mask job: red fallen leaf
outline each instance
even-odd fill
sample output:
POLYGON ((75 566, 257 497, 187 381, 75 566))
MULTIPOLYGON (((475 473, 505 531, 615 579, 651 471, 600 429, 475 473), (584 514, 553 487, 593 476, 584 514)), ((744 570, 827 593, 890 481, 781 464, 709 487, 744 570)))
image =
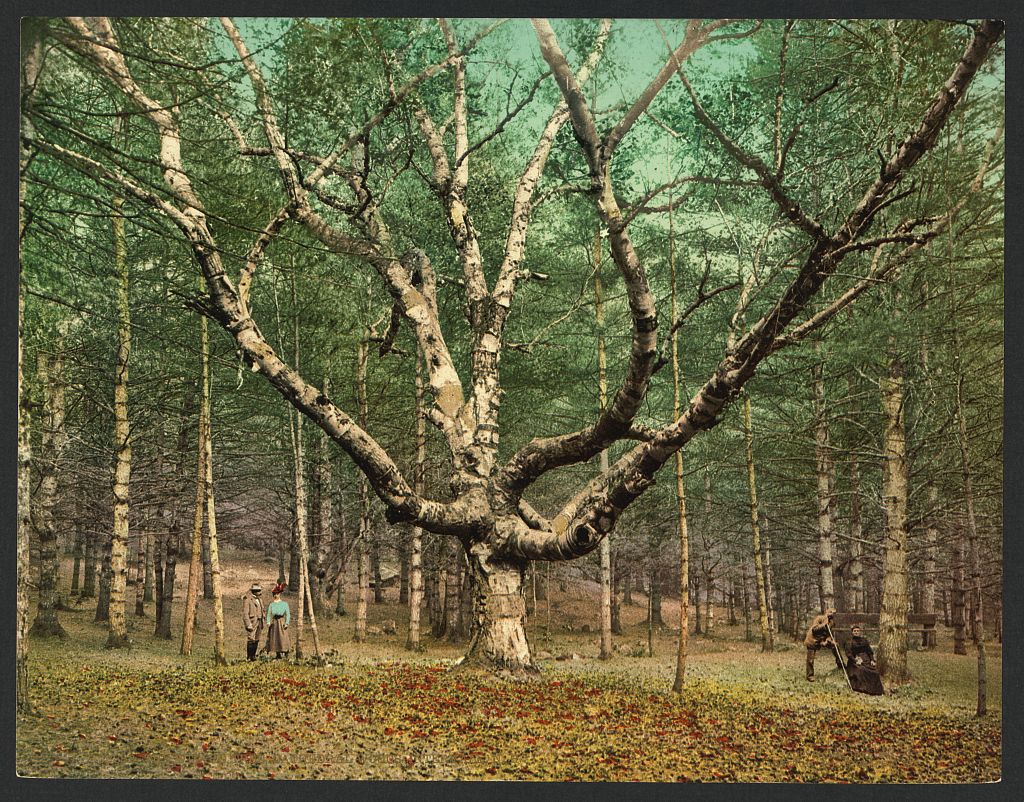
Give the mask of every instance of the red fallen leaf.
POLYGON ((488 774, 495 775, 497 771, 495 767, 487 767, 485 770, 488 774))
POLYGON ((398 731, 394 728, 390 727, 385 727, 383 732, 385 736, 389 736, 394 734, 398 731))
POLYGON ((536 718, 536 723, 544 725, 547 725, 551 723, 551 721, 547 719, 542 719, 538 718, 537 720, 536 718))
POLYGON ((368 718, 358 714, 353 715, 353 720, 359 723, 364 723, 368 722, 368 718))
POLYGON ((699 731, 695 730, 690 732, 689 735, 692 738, 700 738, 703 734, 699 731))
POLYGON ((140 759, 143 759, 147 757, 149 753, 145 751, 141 751, 133 753, 133 756, 140 759))
POLYGON ((178 709, 174 711, 178 715, 184 718, 188 717, 193 715, 194 711, 186 709, 178 709))
POLYGON ((208 742, 203 742, 201 746, 202 750, 205 752, 209 750, 210 746, 208 742))
POLYGON ((288 732, 284 731, 279 731, 279 736, 287 740, 291 741, 292 737, 288 732))
POLYGON ((720 722, 716 719, 708 719, 708 723, 714 725, 714 724, 718 724, 720 722))
POLYGON ((323 708, 328 709, 336 704, 336 701, 330 700, 325 699, 320 701, 323 708))
POLYGON ((655 733, 658 736, 664 736, 668 735, 668 731, 664 730, 656 730, 655 733))
POLYGON ((288 746, 283 746, 281 750, 281 751, 286 752, 290 752, 290 747, 288 746))
POLYGON ((413 766, 415 763, 415 759, 411 757, 405 757, 404 760, 406 766, 409 767, 413 766))
POLYGON ((107 738, 109 741, 113 742, 118 740, 118 736, 116 735, 108 735, 107 738))
POLYGON ((197 760, 194 765, 198 768, 204 768, 205 766, 205 762, 201 760, 197 760))
POLYGON ((478 748, 484 745, 484 741, 480 740, 476 740, 467 744, 467 748, 478 748))
POLYGON ((335 719, 336 715, 332 712, 328 712, 326 718, 328 722, 332 721, 335 719))
POLYGON ((170 771, 179 773, 183 770, 180 764, 175 764, 170 767, 170 771))

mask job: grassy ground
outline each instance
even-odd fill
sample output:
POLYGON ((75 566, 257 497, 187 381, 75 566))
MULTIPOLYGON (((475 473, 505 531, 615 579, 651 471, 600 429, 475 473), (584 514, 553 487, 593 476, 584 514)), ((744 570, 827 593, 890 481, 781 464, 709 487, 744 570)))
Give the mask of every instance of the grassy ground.
MULTIPOLYGON (((317 666, 276 661, 245 664, 239 598, 253 577, 267 585, 274 566, 228 559, 224 565, 230 666, 213 666, 210 602, 202 602, 194 656, 180 657, 177 641, 154 641, 151 619, 133 620, 133 647, 127 651, 106 651, 104 626, 92 622, 93 605, 60 616, 72 639, 64 643, 32 639, 30 669, 38 715, 18 717, 16 756, 19 775, 39 777, 636 780, 664 781, 987 782, 1000 777, 1001 650, 989 647, 989 717, 974 719, 975 657, 955 656, 944 637, 935 651, 909 653, 913 682, 882 698, 851 694, 831 662, 819 655, 819 683, 803 680, 803 648, 785 638, 775 653, 766 655, 744 637, 744 626, 717 626, 714 639, 691 635, 686 692, 680 697, 669 692, 675 667, 675 634, 657 632, 653 657, 627 655, 647 646, 643 606, 625 607, 621 649, 611 661, 597 661, 597 635, 579 631, 597 612, 586 589, 553 594, 549 628, 547 604, 541 601, 531 621, 531 641, 537 653, 580 655, 574 660, 543 659, 541 681, 516 684, 451 668, 464 646, 423 637, 425 652, 405 652, 404 614, 398 604, 370 605, 370 626, 394 619, 398 633, 372 635, 368 644, 352 643, 353 616, 320 620, 321 642, 331 653, 328 665, 317 666)), ((670 622, 677 611, 667 602, 663 613, 670 622)))

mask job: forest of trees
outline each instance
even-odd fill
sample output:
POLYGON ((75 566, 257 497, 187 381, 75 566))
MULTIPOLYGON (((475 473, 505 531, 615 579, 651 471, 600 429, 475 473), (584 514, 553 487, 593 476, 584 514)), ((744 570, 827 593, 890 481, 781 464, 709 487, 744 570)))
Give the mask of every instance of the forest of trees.
MULTIPOLYGON (((178 639, 188 655, 194 614, 172 632, 170 610, 220 596, 220 548, 271 556, 297 596, 299 650, 321 653, 315 618, 350 614, 355 640, 366 639, 366 607, 388 591, 410 605, 408 648, 419 648, 422 627, 465 640, 467 661, 526 675, 537 670, 526 632, 527 600, 550 576, 603 583, 602 655, 607 657, 622 597, 646 588, 655 622, 661 597, 683 595, 677 686, 684 682, 687 632, 713 633, 716 609, 743 621, 767 651, 779 637, 802 638, 808 617, 826 608, 880 614, 879 667, 890 685, 907 680, 908 613, 933 613, 954 631, 957 652, 977 651, 980 713, 984 710, 985 638, 1002 638, 1003 60, 1001 22, 902 20, 539 20, 86 18, 24 20, 21 59, 18 582, 19 704, 28 704, 27 654, 35 637, 63 637, 62 609, 87 599, 116 649, 142 638, 178 639), (188 574, 188 593, 174 597, 174 577, 188 574)), ((215 659, 226 660, 220 619, 215 659)))

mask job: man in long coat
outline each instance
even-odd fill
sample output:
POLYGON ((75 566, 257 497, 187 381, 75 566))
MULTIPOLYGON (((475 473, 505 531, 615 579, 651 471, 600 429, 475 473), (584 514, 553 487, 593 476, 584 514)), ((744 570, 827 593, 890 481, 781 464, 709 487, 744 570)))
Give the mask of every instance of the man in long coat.
POLYGON ((814 660, 817 651, 822 648, 828 649, 832 655, 839 669, 843 670, 843 664, 839 655, 837 647, 831 635, 831 628, 832 620, 836 611, 831 607, 822 614, 815 617, 812 621, 807 631, 804 642, 806 649, 806 677, 808 681, 814 681, 814 660))
POLYGON ((265 608, 261 597, 262 589, 258 582, 254 582, 247 593, 243 597, 243 608, 242 613, 243 623, 247 636, 247 661, 255 661, 259 642, 265 623, 265 608))

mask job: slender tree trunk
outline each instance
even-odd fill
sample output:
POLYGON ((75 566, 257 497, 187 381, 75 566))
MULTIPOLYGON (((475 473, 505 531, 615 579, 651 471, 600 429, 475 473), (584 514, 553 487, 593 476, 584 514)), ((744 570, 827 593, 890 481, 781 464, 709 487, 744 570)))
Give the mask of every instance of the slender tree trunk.
POLYGON ((110 610, 110 600, 112 580, 111 561, 111 538, 104 533, 102 537, 97 600, 97 606, 94 621, 98 623, 109 622, 110 610))
POLYGON ((213 599, 211 550, 210 545, 210 534, 208 528, 204 530, 201 541, 203 574, 203 599, 213 599))
MULTIPOLYGON (((937 545, 938 535, 937 528, 938 490, 933 480, 929 480, 928 487, 928 494, 929 512, 925 535, 925 554, 921 612, 927 614, 935 614, 936 584, 937 545)), ((936 644, 935 630, 925 632, 923 645, 927 648, 935 648, 936 644)))
POLYGON ((850 597, 849 610, 856 612, 863 612, 866 608, 864 582, 863 555, 860 480, 859 462, 856 452, 852 452, 850 459, 850 489, 851 497, 850 520, 850 573, 849 592, 850 597))
POLYGON ((204 446, 205 469, 204 474, 207 528, 206 542, 208 555, 209 583, 214 610, 214 660, 217 665, 226 665, 227 661, 225 651, 225 631, 223 611, 220 568, 216 521, 213 464, 212 433, 212 393, 210 369, 209 341, 206 317, 201 317, 202 331, 201 335, 202 355, 202 412, 201 416, 205 429, 202 439, 204 446))
MULTIPOLYGON (((303 430, 304 416, 295 409, 294 414, 294 425, 290 427, 293 448, 296 537, 299 560, 299 589, 297 627, 294 650, 296 660, 303 658, 303 642, 305 618, 305 612, 307 605, 310 613, 310 625, 315 657, 319 658, 321 654, 308 572, 310 558, 307 527, 308 515, 305 482, 303 430)), ((295 370, 300 370, 299 317, 296 312, 293 333, 295 370)), ((296 287, 293 273, 291 284, 292 306, 297 309, 296 287)), ((365 420, 361 425, 365 426, 365 420)))
MULTIPOLYGON (((814 406, 817 494, 818 570, 821 611, 835 607, 835 595, 833 579, 833 496, 832 491, 834 484, 832 459, 824 391, 823 364, 820 360, 812 367, 812 387, 814 406)), ((815 345, 820 357, 821 350, 820 342, 815 345)))
POLYGON ((154 579, 154 620, 158 628, 162 614, 163 600, 163 572, 166 550, 167 532, 163 530, 164 520, 160 520, 161 531, 155 538, 153 561, 154 579))
POLYGON ((885 525, 883 559, 883 584, 879 628, 878 670, 888 685, 899 685, 908 681, 907 654, 908 643, 907 620, 909 602, 907 587, 907 507, 909 472, 907 457, 904 412, 903 366, 899 357, 893 354, 890 361, 888 375, 881 380, 882 402, 886 420, 884 451, 882 498, 886 521, 885 525))
MULTIPOLYGON (((360 512, 357 554, 358 590, 354 641, 363 642, 366 638, 367 614, 370 570, 368 542, 370 537, 369 487, 365 475, 361 473, 359 477, 359 498, 360 512)), ((368 334, 360 341, 357 352, 356 379, 357 401, 359 424, 364 430, 367 426, 368 410, 366 384, 366 377, 368 353, 368 334)))
POLYGON ((286 563, 285 554, 286 550, 284 534, 277 536, 277 553, 278 569, 277 584, 285 585, 286 580, 286 563))
MULTIPOLYGON (((617 550, 613 550, 612 555, 612 587, 611 610, 611 628, 613 635, 617 635, 621 636, 623 633, 621 622, 619 596, 621 584, 620 565, 617 554, 617 550)), ((544 582, 539 582, 539 589, 543 591, 545 587, 544 582)), ((546 599, 546 595, 538 595, 538 599, 542 600, 546 599)))
POLYGON ((775 585, 772 564, 772 553, 767 514, 762 516, 762 533, 764 553, 764 564, 768 625, 771 632, 778 632, 774 599, 775 595, 774 591, 775 585))
MULTIPOLYGON (((155 538, 153 532, 147 532, 145 536, 145 549, 143 559, 144 565, 143 588, 143 603, 152 603, 154 599, 155 567, 155 538)), ((162 515, 157 518, 162 522, 162 515)))
POLYGON ((188 456, 189 429, 194 403, 193 394, 187 389, 182 394, 182 408, 176 446, 173 474, 173 494, 170 522, 164 535, 161 552, 162 562, 162 576, 158 573, 158 610, 156 617, 155 637, 168 640, 172 639, 171 623, 178 556, 181 547, 180 538, 180 514, 182 505, 181 498, 187 490, 186 468, 188 456))
MULTIPOLYGON (((970 462, 968 434, 964 409, 963 387, 964 379, 962 374, 957 377, 956 396, 960 455, 966 507, 969 553, 971 569, 971 580, 974 612, 973 623, 973 637, 977 653, 977 694, 976 715, 980 717, 987 714, 987 678, 981 567, 979 551, 978 534, 974 503, 973 480, 970 462)), ((962 365, 960 350, 959 337, 955 336, 956 365, 962 365)))
POLYGON ((83 574, 82 587, 80 598, 94 598, 96 595, 96 537, 95 533, 86 530, 84 534, 84 541, 83 574))
MULTIPOLYGON (((313 609, 319 614, 329 616, 330 612, 325 595, 324 580, 326 576, 324 567, 329 539, 333 527, 332 516, 333 478, 329 455, 330 445, 326 433, 320 431, 317 440, 317 454, 315 475, 316 485, 315 519, 317 526, 316 536, 310 540, 310 559, 307 571, 310 575, 310 586, 313 609)), ((325 396, 330 390, 329 375, 323 378, 323 389, 325 396)))
POLYGON ((448 640, 456 643, 459 639, 457 623, 461 597, 460 568, 460 554, 457 546, 451 544, 446 551, 447 556, 445 560, 446 570, 444 614, 446 624, 446 635, 448 640))
POLYGON ((698 635, 703 635, 703 622, 701 596, 702 582, 698 571, 695 570, 691 587, 694 606, 695 629, 693 634, 698 635))
POLYGON ((135 573, 135 613, 136 617, 145 617, 144 597, 146 570, 146 533, 140 532, 138 539, 135 564, 136 568, 135 573))
POLYGON ((745 434, 748 483, 750 498, 750 508, 752 532, 752 549, 754 563, 762 647, 762 652, 774 652, 774 637, 768 620, 767 599, 767 591, 761 551, 759 516, 756 485, 756 477, 753 456, 753 433, 751 417, 751 407, 749 394, 743 393, 743 421, 745 434))
POLYGON ((374 532, 370 544, 370 556, 372 580, 374 592, 374 604, 382 604, 385 600, 381 564, 380 541, 379 533, 374 532))
MULTIPOLYGON (((205 418, 205 405, 200 401, 198 425, 197 448, 197 470, 195 504, 191 543, 191 556, 189 568, 181 648, 181 654, 187 656, 191 655, 193 644, 200 589, 202 582, 202 537, 206 484, 206 473, 205 440, 207 429, 205 418)), ((206 346, 207 330, 205 318, 201 317, 201 335, 204 353, 206 346)))
POLYGON ((73 551, 73 566, 70 591, 72 595, 78 595, 80 591, 81 587, 80 579, 83 554, 84 550, 84 538, 81 521, 76 519, 76 524, 73 551))
POLYGON ((119 280, 117 292, 118 326, 118 343, 114 393, 115 428, 114 441, 116 455, 113 488, 114 501, 110 559, 110 578, 108 648, 124 648, 129 646, 126 617, 127 548, 129 533, 129 489, 132 453, 128 407, 128 374, 131 343, 131 322, 129 308, 129 280, 124 230, 124 218, 121 211, 123 199, 116 196, 113 201, 114 215, 113 219, 115 254, 115 263, 119 280))
POLYGON ((66 441, 64 421, 65 415, 65 390, 63 374, 63 341, 66 324, 62 323, 53 358, 44 353, 39 353, 37 373, 39 385, 44 391, 43 414, 43 430, 38 463, 39 485, 34 515, 39 547, 39 576, 37 613, 30 630, 32 635, 65 639, 69 637, 58 619, 58 610, 61 606, 59 583, 60 552, 53 512, 57 502, 60 466, 66 441))
POLYGON ((293 592, 298 592, 301 583, 299 549, 297 539, 297 528, 296 523, 295 512, 293 509, 293 517, 290 530, 289 551, 288 582, 288 589, 293 592))
MULTIPOLYGON (((415 525, 412 529, 408 552, 409 556, 409 627, 406 648, 412 651, 418 651, 423 648, 420 641, 421 613, 423 593, 422 549, 422 529, 415 525)), ((415 373, 416 439, 416 461, 414 469, 414 492, 421 496, 425 493, 426 449, 426 420, 425 391, 423 377, 423 357, 422 349, 418 347, 415 373)))
MULTIPOLYGON (((16 551, 17 566, 16 591, 16 708, 19 713, 32 713, 28 660, 29 654, 29 586, 31 581, 30 546, 30 531, 32 527, 31 488, 31 423, 29 392, 24 380, 23 366, 24 328, 24 295, 21 284, 24 261, 22 257, 19 261, 18 362, 18 469, 16 551)), ((20 86, 22 91, 21 130, 23 135, 30 135, 32 131, 31 118, 28 113, 42 61, 43 36, 37 22, 22 26, 22 54, 20 62, 20 86)), ((19 253, 20 257, 27 221, 25 211, 26 172, 32 158, 32 151, 22 139, 19 149, 19 253)))
POLYGON ((19 713, 31 713, 30 681, 28 665, 29 600, 30 566, 31 486, 30 470, 31 462, 30 409, 28 391, 24 381, 22 362, 22 351, 24 339, 24 296, 19 293, 18 346, 18 477, 17 570, 16 631, 16 706, 19 713))
MULTIPOLYGON (((607 384, 604 321, 603 289, 601 277, 601 264, 602 258, 601 233, 599 229, 595 233, 593 253, 595 312, 597 346, 599 414, 603 415, 607 404, 607 384)), ((599 546, 601 603, 600 608, 600 644, 599 659, 608 660, 613 657, 611 595, 611 537, 602 538, 599 546)), ((608 451, 604 449, 600 454, 599 462, 602 475, 608 472, 609 464, 608 451)))

